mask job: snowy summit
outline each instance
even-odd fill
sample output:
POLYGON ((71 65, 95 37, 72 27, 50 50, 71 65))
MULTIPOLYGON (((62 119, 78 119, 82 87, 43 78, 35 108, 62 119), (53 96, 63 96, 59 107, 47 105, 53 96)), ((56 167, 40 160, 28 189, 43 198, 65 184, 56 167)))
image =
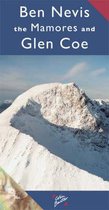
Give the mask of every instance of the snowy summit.
POLYGON ((73 83, 67 84, 54 83, 52 84, 48 84, 36 86, 19 96, 10 107, 0 114, 0 166, 10 175, 26 190, 109 190, 109 101, 97 100, 92 100, 81 90, 73 83))

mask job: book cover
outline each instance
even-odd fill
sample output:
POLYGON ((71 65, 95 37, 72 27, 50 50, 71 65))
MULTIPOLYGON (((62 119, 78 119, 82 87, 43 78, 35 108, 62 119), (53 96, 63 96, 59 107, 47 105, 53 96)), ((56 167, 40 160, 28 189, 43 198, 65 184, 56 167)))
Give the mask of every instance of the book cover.
POLYGON ((0 0, 0 210, 88 210, 109 210, 109 0, 0 0))

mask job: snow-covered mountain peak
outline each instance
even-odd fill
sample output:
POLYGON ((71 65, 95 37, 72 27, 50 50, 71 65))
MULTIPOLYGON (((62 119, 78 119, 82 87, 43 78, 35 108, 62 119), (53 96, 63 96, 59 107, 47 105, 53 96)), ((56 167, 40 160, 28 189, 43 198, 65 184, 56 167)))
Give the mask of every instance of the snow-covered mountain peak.
POLYGON ((108 136, 109 119, 108 115, 109 103, 104 101, 98 101, 92 100, 80 89, 73 83, 66 84, 57 83, 49 84, 35 86, 18 97, 7 110, 0 114, 0 142, 1 146, 0 151, 0 165, 23 186, 27 189, 58 189, 107 189, 109 186, 109 158, 108 154, 109 150, 108 145, 109 134, 108 136), (47 180, 52 180, 46 184, 43 180, 46 173, 47 180), (37 171, 37 180, 34 184, 34 177, 37 171), (87 184, 83 181, 85 176, 87 180, 87 184), (78 185, 78 182, 79 173, 80 175, 80 181, 78 185), (67 174, 69 170, 71 174, 67 174), (31 170, 34 172, 31 174, 31 170))
POLYGON ((1 117, 5 115, 6 115, 6 120, 7 122, 9 116, 9 122, 13 115, 13 114, 17 114, 22 108, 28 111, 34 112, 35 115, 35 110, 37 113, 37 107, 39 104, 40 108, 40 111, 44 118, 49 121, 49 122, 57 125, 64 126, 64 125, 70 127, 81 128, 85 126, 92 128, 96 122, 95 123, 95 119, 91 114, 89 109, 91 106, 91 101, 82 90, 81 90, 73 83, 68 84, 52 83, 54 84, 49 84, 41 85, 34 87, 17 98, 11 107, 1 115, 1 117), (90 118, 91 123, 91 127, 90 124, 89 119, 90 118))

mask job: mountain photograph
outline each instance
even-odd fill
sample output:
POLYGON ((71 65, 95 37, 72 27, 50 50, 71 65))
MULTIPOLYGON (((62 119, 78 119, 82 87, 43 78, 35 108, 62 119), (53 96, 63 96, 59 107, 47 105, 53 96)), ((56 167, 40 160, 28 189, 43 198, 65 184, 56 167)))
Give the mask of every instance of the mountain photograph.
POLYGON ((0 99, 5 102, 0 105, 1 109, 0 118, 0 166, 25 190, 109 190, 109 99, 108 95, 109 83, 109 62, 106 62, 106 57, 100 56, 92 56, 91 58, 84 56, 68 56, 68 58, 61 56, 48 56, 42 60, 43 56, 38 56, 38 59, 28 56, 21 59, 18 55, 17 57, 9 56, 6 64, 5 57, 1 59, 0 69, 4 69, 5 71, 0 70, 0 74, 4 80, 0 82, 0 99), (6 74, 8 67, 11 74, 6 74))

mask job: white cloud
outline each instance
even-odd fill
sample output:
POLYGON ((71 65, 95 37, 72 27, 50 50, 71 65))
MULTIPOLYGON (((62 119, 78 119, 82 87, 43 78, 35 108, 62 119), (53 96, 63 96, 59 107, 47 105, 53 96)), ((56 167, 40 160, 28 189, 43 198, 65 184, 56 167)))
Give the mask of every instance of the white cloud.
POLYGON ((106 68, 100 68, 102 69, 97 69, 90 74, 93 76, 99 76, 105 73, 106 72, 106 68))
POLYGON ((75 65, 65 74, 63 76, 61 79, 64 80, 68 80, 73 78, 74 77, 79 75, 86 70, 87 64, 86 62, 83 62, 79 63, 75 65))

